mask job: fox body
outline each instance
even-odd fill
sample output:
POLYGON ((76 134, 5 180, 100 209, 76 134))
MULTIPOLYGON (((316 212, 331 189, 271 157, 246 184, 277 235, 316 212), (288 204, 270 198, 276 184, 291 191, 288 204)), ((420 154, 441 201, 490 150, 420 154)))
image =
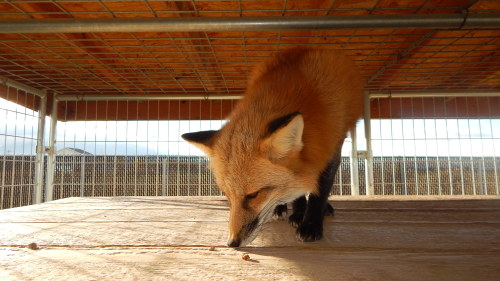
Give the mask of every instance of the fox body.
POLYGON ((323 216, 334 211, 327 202, 334 176, 340 163, 340 151, 347 132, 354 127, 357 120, 362 115, 363 82, 353 62, 339 51, 313 50, 286 50, 257 66, 249 78, 245 96, 236 106, 224 127, 218 131, 207 131, 183 134, 183 138, 203 150, 210 159, 211 167, 219 187, 227 197, 230 208, 228 245, 235 247, 247 245, 253 240, 261 226, 269 220, 276 212, 283 209, 282 205, 293 201, 293 213, 289 218, 290 223, 297 228, 296 233, 301 241, 313 241, 321 238, 323 231, 323 216))

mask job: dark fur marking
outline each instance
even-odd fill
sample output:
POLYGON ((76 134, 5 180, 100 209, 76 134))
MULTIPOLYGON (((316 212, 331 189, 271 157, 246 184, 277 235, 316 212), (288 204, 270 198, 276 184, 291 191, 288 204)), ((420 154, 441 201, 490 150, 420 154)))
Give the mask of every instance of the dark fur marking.
POLYGON ((268 124, 268 133, 271 134, 275 132, 277 130, 281 128, 286 126, 294 117, 300 114, 299 112, 294 112, 276 119, 268 124))
POLYGON ((257 227, 259 223, 259 218, 257 217, 251 222, 245 225, 242 231, 244 231, 248 234, 253 232, 257 227))
POLYGON ((210 131, 204 131, 196 132, 186 133, 181 136, 184 140, 203 144, 208 144, 208 143, 211 139, 218 131, 212 130, 208 130, 210 131))

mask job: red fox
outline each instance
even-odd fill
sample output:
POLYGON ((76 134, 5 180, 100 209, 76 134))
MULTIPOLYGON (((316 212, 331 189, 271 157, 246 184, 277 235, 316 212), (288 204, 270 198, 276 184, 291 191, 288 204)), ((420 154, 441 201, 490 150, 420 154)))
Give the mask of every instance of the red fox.
POLYGON ((227 197, 230 209, 228 247, 239 247, 247 245, 254 239, 262 225, 271 219, 275 213, 283 211, 283 204, 292 202, 293 212, 287 220, 296 228, 297 237, 302 241, 314 241, 322 238, 324 216, 334 211, 327 201, 335 175, 340 163, 340 151, 347 132, 354 127, 363 110, 363 81, 353 62, 339 51, 297 49, 282 52, 256 67, 249 78, 247 90, 242 100, 237 104, 224 127, 218 131, 206 131, 183 134, 182 138, 203 150, 209 158, 217 184, 227 197))

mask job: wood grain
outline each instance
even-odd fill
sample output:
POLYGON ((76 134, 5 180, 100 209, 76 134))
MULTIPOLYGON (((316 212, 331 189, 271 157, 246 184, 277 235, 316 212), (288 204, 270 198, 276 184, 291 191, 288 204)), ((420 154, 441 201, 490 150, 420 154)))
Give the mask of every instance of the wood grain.
POLYGON ((283 221, 274 221, 266 225, 255 241, 248 248, 234 249, 225 247, 228 207, 223 197, 130 197, 108 198, 69 198, 42 204, 4 210, 0 212, 0 280, 114 280, 118 279, 177 280, 195 279, 200 280, 461 280, 496 280, 500 273, 500 198, 491 196, 463 197, 396 197, 333 197, 331 202, 336 208, 336 216, 325 219, 325 239, 314 243, 300 243, 295 237, 293 228, 283 221), (37 243, 38 250, 28 248, 29 243, 37 243), (242 255, 249 255, 249 260, 243 260, 242 255))

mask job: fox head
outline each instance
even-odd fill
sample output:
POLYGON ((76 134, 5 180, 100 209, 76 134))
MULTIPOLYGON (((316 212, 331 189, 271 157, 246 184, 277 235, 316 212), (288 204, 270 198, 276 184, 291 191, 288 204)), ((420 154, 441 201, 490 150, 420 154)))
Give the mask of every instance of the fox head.
POLYGON ((274 210, 277 205, 289 202, 309 192, 314 192, 316 176, 303 168, 301 154, 304 145, 303 140, 304 120, 302 115, 296 111, 273 119, 269 122, 256 122, 264 125, 259 128, 255 128, 256 120, 249 120, 250 116, 231 119, 220 131, 206 131, 183 134, 182 138, 203 150, 210 159, 212 170, 215 176, 218 187, 223 191, 229 202, 230 209, 228 246, 235 247, 247 245, 254 239, 262 225, 268 221, 273 215, 274 210))

